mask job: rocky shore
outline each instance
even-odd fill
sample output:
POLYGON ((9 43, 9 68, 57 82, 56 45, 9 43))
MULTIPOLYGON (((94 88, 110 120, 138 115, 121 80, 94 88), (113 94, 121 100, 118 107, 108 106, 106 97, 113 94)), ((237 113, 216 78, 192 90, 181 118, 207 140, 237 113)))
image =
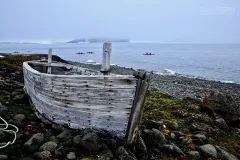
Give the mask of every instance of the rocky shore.
MULTIPOLYGON (((113 159, 126 160, 133 160, 137 159, 142 160, 175 159, 226 159, 233 160, 240 159, 240 104, 240 85, 236 84, 230 84, 197 79, 192 79, 184 77, 152 75, 152 83, 146 100, 142 123, 140 136, 135 145, 131 147, 125 146, 124 139, 111 135, 106 132, 96 132, 90 129, 79 131, 67 129, 54 129, 51 125, 45 124, 38 119, 34 114, 23 90, 22 62, 48 56, 46 55, 12 55, 0 54, 2 57, 0 60, 0 116, 10 124, 16 125, 19 129, 15 143, 0 150, 0 160, 8 159, 23 160, 28 160, 37 159, 41 160, 62 159, 91 160, 95 159, 102 160, 109 160, 113 159)), ((115 66, 113 66, 111 72, 121 74, 129 74, 133 73, 133 69, 115 66)), ((12 134, 0 130, 0 143, 11 141, 14 138, 12 134)), ((71 62, 77 65, 94 69, 99 69, 100 66, 83 64, 71 62)), ((65 62, 65 61, 54 55, 53 60, 65 62)))

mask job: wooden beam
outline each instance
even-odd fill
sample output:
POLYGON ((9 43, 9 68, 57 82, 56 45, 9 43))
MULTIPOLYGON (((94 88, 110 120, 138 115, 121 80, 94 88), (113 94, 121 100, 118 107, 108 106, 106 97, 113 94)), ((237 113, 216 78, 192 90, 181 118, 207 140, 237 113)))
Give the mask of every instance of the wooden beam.
POLYGON ((103 54, 102 61, 101 72, 105 75, 109 75, 110 71, 110 59, 112 48, 112 43, 110 42, 105 42, 103 45, 103 54))
POLYGON ((143 75, 144 79, 138 79, 138 83, 134 99, 128 124, 127 132, 126 133, 126 141, 129 146, 133 145, 138 137, 139 127, 140 121, 141 123, 142 114, 144 106, 145 99, 147 91, 148 90, 150 77, 145 73, 143 73, 143 75))
POLYGON ((50 74, 51 74, 51 70, 52 56, 52 50, 53 49, 49 48, 48 57, 48 66, 47 73, 50 74))

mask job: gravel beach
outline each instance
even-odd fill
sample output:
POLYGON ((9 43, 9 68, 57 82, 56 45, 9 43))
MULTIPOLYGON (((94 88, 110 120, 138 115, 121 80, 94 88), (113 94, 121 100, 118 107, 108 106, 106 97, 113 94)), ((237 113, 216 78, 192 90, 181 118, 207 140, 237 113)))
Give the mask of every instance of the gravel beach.
MULTIPOLYGON (((238 102, 239 105, 240 103, 240 84, 230 83, 225 83, 218 81, 208 80, 196 78, 190 78, 181 76, 169 75, 164 75, 152 74, 151 79, 152 77, 150 89, 153 90, 159 90, 167 93, 174 97, 178 98, 182 98, 187 97, 196 98, 202 100, 204 96, 206 91, 212 89, 216 89, 234 98, 234 100, 238 102)), ((133 74, 134 70, 135 69, 117 66, 111 66, 111 72, 117 74, 133 74)), ((71 63, 82 67, 96 70, 100 70, 101 65, 83 64, 85 63, 73 62, 69 62, 71 63)))

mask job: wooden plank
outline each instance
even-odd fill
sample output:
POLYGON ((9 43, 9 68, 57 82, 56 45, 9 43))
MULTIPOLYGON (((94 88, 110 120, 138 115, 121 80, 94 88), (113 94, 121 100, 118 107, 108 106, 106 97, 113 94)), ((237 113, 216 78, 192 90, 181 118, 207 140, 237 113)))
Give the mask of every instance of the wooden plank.
POLYGON ((139 90, 138 90, 136 103, 134 103, 135 107, 134 108, 131 112, 131 116, 130 117, 127 131, 126 136, 127 141, 127 145, 131 145, 135 142, 138 135, 139 125, 141 120, 144 104, 146 94, 149 84, 149 79, 144 79, 146 80, 141 80, 142 82, 140 83, 139 90))
POLYGON ((104 75, 108 75, 110 71, 110 60, 112 48, 112 46, 111 42, 105 42, 103 45, 103 51, 102 62, 101 71, 104 75))
POLYGON ((50 47, 48 55, 48 64, 47 73, 50 74, 51 74, 51 71, 52 67, 51 69, 52 57, 52 50, 50 47))

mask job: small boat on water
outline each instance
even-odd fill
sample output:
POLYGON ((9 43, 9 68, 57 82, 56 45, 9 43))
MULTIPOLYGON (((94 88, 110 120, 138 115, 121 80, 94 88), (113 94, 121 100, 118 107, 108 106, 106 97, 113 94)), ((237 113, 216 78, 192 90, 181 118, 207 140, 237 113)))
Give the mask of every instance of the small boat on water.
POLYGON ((18 51, 14 51, 13 53, 20 53, 18 51))
POLYGON ((145 53, 142 55, 151 55, 149 56, 154 55, 156 54, 149 53, 145 53))
POLYGON ((95 52, 86 52, 89 54, 95 54, 95 52))
POLYGON ((83 52, 78 52, 75 54, 86 54, 83 52))
POLYGON ((49 56, 48 60, 29 61, 23 63, 24 83, 26 93, 29 95, 30 101, 37 116, 45 122, 54 125, 76 129, 82 129, 89 128, 107 131, 118 136, 125 137, 127 144, 131 145, 136 141, 142 114, 145 97, 149 84, 149 76, 145 73, 137 72, 133 75, 120 75, 110 73, 110 66, 111 44, 112 43, 106 42, 103 48, 103 61, 101 71, 88 69, 73 65, 57 62, 51 60, 51 50, 49 50, 49 56))

